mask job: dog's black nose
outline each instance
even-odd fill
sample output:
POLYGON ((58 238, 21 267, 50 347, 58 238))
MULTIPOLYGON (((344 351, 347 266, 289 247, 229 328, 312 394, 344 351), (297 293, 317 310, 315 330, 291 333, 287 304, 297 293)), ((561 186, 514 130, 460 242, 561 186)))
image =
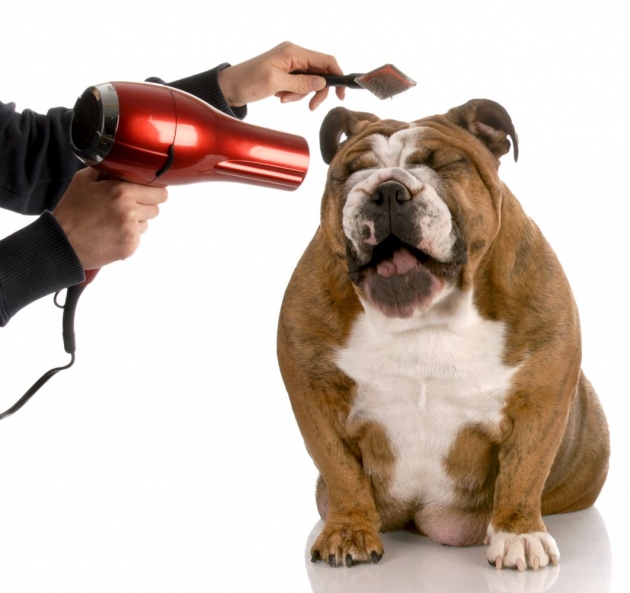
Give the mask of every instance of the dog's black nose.
POLYGON ((371 240, 380 242, 392 233, 402 240, 412 245, 416 244, 418 239, 416 235, 414 220, 414 211, 413 206, 415 202, 411 193, 403 184, 393 180, 389 180, 379 185, 364 206, 362 213, 366 220, 371 222, 371 240))
POLYGON ((377 187, 373 195, 371 196, 370 201, 379 206, 387 207, 391 208, 408 201, 411 200, 411 194, 405 186, 395 181, 387 181, 377 187))

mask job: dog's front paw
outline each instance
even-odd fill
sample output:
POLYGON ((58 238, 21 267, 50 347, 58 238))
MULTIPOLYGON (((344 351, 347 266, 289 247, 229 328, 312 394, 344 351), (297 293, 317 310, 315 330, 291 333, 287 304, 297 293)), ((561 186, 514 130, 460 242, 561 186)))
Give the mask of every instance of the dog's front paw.
POLYGON ((311 549, 311 562, 316 562, 320 559, 329 563, 332 568, 344 563, 349 567, 362 562, 368 562, 379 563, 384 553, 383 547, 376 528, 370 521, 332 521, 328 519, 324 528, 311 549))
POLYGON ((540 532, 521 534, 516 534, 503 531, 494 532, 490 529, 485 543, 490 544, 486 554, 489 563, 499 569, 506 567, 513 568, 523 571, 527 568, 531 568, 535 570, 549 565, 547 564, 557 565, 560 555, 556 542, 547 532, 540 532))

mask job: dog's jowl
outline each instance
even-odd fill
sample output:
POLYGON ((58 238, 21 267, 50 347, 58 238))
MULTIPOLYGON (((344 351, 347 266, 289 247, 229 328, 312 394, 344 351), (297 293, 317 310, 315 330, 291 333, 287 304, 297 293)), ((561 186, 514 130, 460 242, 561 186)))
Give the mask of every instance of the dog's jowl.
POLYGON ((278 354, 283 378, 306 446, 319 472, 315 501, 325 525, 312 549, 312 557, 334 565, 380 561, 384 551, 378 532, 410 528, 441 543, 455 546, 487 544, 487 560, 497 567, 538 568, 557 563, 561 553, 541 518, 545 514, 574 511, 591 506, 602 488, 608 468, 609 440, 606 421, 596 394, 582 372, 579 319, 570 288, 552 249, 498 175, 499 159, 511 150, 518 157, 517 135, 506 109, 489 100, 473 100, 442 115, 405 123, 338 108, 329 113, 321 126, 321 153, 330 166, 322 203, 320 226, 298 264, 285 294, 279 325, 278 354))

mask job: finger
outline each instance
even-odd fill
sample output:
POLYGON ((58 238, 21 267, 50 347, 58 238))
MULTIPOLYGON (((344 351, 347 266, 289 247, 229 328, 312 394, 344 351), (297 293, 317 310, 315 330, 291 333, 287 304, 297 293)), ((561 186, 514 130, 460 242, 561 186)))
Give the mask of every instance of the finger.
POLYGON ((334 56, 310 50, 299 48, 303 50, 292 56, 292 69, 307 70, 317 72, 329 73, 341 75, 343 72, 334 56))
POLYGON ((342 75, 343 71, 337 62, 337 60, 332 56, 324 54, 317 54, 313 59, 309 59, 310 68, 316 68, 326 73, 342 75))
POLYGON ((95 181, 112 196, 135 202, 141 205, 150 205, 161 204, 167 200, 168 194, 166 187, 158 187, 139 184, 120 180, 99 178, 95 181))
POLYGON ((158 216, 159 212, 159 206, 155 205, 139 205, 135 213, 135 219, 139 221, 146 221, 154 219, 158 216))
POLYGON ((283 91, 300 95, 305 95, 310 93, 319 91, 326 87, 326 83, 325 79, 319 76, 308 74, 289 74, 281 73, 278 77, 275 86, 278 91, 283 91))
POLYGON ((152 205, 164 203, 167 200, 168 194, 166 187, 155 187, 136 185, 134 199, 138 204, 147 205, 152 205))
POLYGON ((309 107, 311 111, 315 110, 328 96, 329 88, 326 88, 321 91, 317 92, 311 99, 309 103, 309 107))
POLYGON ((87 181, 97 182, 102 176, 102 173, 91 167, 87 167, 82 169, 76 173, 76 176, 83 178, 87 181))
POLYGON ((280 91, 274 95, 281 99, 279 100, 283 103, 295 102, 303 99, 307 95, 303 94, 292 93, 285 91, 280 91))

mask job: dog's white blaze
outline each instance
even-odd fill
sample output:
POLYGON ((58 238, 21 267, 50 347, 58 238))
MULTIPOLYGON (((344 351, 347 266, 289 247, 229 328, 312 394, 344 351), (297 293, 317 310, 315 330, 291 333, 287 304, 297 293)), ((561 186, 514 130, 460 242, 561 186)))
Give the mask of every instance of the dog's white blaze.
POLYGON ((410 124, 409 128, 400 130, 389 136, 377 134, 370 136, 370 139, 374 152, 382 159, 384 167, 404 167, 406 160, 412 152, 416 151, 416 143, 424 137, 430 130, 425 127, 410 124))
POLYGON ((410 320, 391 320, 368 306, 354 326, 346 346, 338 354, 338 366, 357 383, 357 393, 348 421, 359 419, 376 422, 385 429, 396 459, 391 494, 398 500, 418 502, 428 506, 446 504, 452 501, 454 482, 446 473, 443 464, 459 431, 468 425, 497 426, 501 419, 501 411, 513 376, 517 369, 508 367, 502 363, 505 324, 482 319, 474 307, 471 294, 454 290, 424 316, 417 316, 410 320))
POLYGON ((391 137, 375 134, 369 137, 373 152, 379 159, 379 167, 360 171, 348 178, 348 193, 343 212, 343 230, 357 251, 361 252, 361 243, 374 244, 373 235, 366 240, 362 232, 367 223, 358 216, 360 206, 373 195, 379 185, 387 181, 396 181, 405 186, 422 207, 418 209, 419 218, 415 221, 420 230, 421 242, 415 246, 441 261, 448 261, 455 241, 455 236, 452 229, 452 219, 448 208, 439 195, 439 179, 433 170, 423 165, 408 167, 406 160, 412 152, 416 150, 416 142, 426 133, 423 127, 412 127, 394 133, 391 137))

